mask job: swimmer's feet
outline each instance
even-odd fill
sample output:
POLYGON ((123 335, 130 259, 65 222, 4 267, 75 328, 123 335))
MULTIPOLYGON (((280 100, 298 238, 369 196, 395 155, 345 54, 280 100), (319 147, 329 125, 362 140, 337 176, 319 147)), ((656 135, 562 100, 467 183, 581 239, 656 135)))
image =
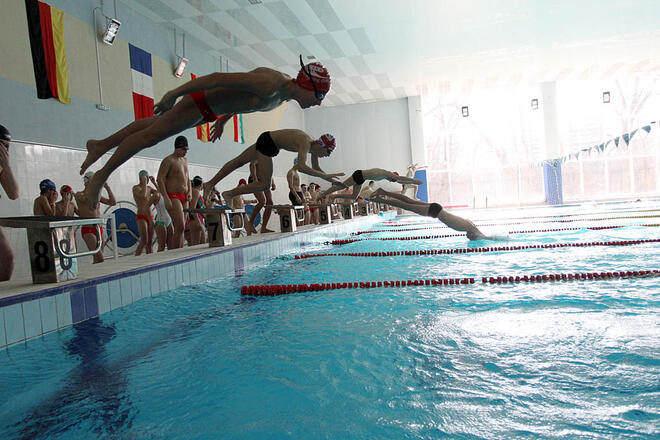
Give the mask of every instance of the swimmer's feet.
POLYGON ((230 207, 231 205, 233 196, 230 195, 230 191, 226 191, 221 194, 222 199, 227 206, 230 207))
POLYGON ((204 200, 205 204, 208 202, 213 194, 213 189, 214 185, 210 184, 210 182, 207 182, 202 184, 202 193, 204 196, 204 200))
POLYGON ((376 198, 384 196, 384 191, 382 188, 378 188, 372 193, 370 197, 372 200, 376 198))
POLYGON ((260 232, 263 234, 264 233, 271 233, 276 231, 268 229, 266 228, 261 228, 260 232))
POLYGON ((106 152, 100 144, 100 141, 91 139, 86 142, 87 155, 80 168, 80 175, 83 175, 88 168, 93 164, 106 152))
POLYGON ((100 196, 100 191, 94 191, 90 181, 84 191, 77 192, 75 195, 76 202, 79 206, 83 205, 89 207, 90 210, 93 210, 97 208, 100 196))

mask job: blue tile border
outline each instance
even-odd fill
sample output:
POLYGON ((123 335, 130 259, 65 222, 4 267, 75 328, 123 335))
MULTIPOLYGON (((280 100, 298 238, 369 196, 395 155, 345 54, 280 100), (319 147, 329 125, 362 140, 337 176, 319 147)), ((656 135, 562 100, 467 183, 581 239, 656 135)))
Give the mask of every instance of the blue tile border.
POLYGON ((84 288, 73 290, 70 295, 71 301, 71 313, 72 321, 74 324, 85 320, 84 293, 84 288))
POLYGON ((201 283, 208 279, 232 273, 236 276, 242 276, 247 266, 261 264, 294 247, 298 244, 308 244, 349 232, 365 225, 388 219, 393 216, 364 217, 286 234, 263 240, 210 250, 199 254, 81 281, 49 287, 39 290, 0 299, 0 349, 45 333, 72 325, 134 302, 140 299, 187 284, 201 283), (304 234, 314 234, 317 240, 312 240, 304 234), (24 316, 27 307, 29 316, 24 316), (139 289, 132 289, 137 285, 139 289))
POLYGON ((88 319, 99 315, 98 301, 97 292, 97 286, 95 285, 90 287, 86 287, 84 290, 85 319, 88 319))

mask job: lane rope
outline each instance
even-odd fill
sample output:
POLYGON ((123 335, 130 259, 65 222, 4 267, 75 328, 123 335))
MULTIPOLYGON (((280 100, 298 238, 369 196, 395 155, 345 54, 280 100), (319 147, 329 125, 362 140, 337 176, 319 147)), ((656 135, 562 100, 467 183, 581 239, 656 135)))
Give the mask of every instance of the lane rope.
MULTIPOLYGON (((652 209, 631 209, 609 210, 585 213, 563 214, 536 216, 513 217, 503 218, 492 218, 480 219, 477 221, 516 220, 549 218, 557 218, 581 216, 612 213, 635 212, 656 212, 660 211, 660 208, 656 208, 652 209)), ((393 226, 401 225, 402 226, 421 225, 428 224, 428 222, 410 222, 391 220, 382 222, 385 224, 390 224, 393 226)))
MULTIPOLYGON (((627 216, 617 217, 595 218, 573 219, 559 220, 537 221, 515 222, 497 223, 479 224, 475 225, 479 227, 492 226, 505 226, 535 223, 567 223, 585 221, 603 221, 623 219, 657 218, 660 217, 660 215, 651 215, 647 216, 627 216)), ((447 229, 447 225, 431 225, 426 227, 391 229, 386 229, 363 231, 354 232, 350 235, 358 235, 385 232, 401 232, 432 229, 447 229)))
MULTIPOLYGON (((346 282, 303 284, 271 285, 245 285, 241 287, 241 295, 257 297, 262 296, 276 296, 295 293, 345 289, 365 289, 381 287, 396 288, 412 286, 457 286, 475 284, 475 277, 454 278, 416 279, 384 281, 368 281, 346 282)), ((556 273, 529 275, 513 275, 483 276, 481 280, 481 285, 497 285, 511 283, 531 283, 546 282, 596 280, 637 278, 660 277, 660 270, 644 270, 638 271, 589 272, 556 273)))
POLYGON ((403 256, 438 255, 476 253, 511 251, 534 249, 566 248, 573 247, 615 246, 626 246, 649 243, 659 243, 660 239, 640 239, 638 240, 625 240, 602 242, 588 242, 566 243, 543 244, 512 246, 465 248, 433 249, 429 250, 384 251, 376 252, 336 253, 301 254, 294 257, 295 260, 319 257, 380 257, 403 256))
MULTIPOLYGON (((362 241, 370 240, 391 241, 401 241, 412 240, 431 239, 453 237, 463 237, 467 235, 464 232, 459 234, 432 235, 424 236, 401 237, 371 238, 373 237, 354 239, 349 239, 335 240, 324 242, 324 244, 341 245, 362 241)), ((651 227, 658 227, 660 224, 635 224, 633 225, 594 226, 591 226, 547 229, 514 231, 508 231, 507 234, 521 234, 536 233, 551 232, 574 231, 585 229, 590 230, 602 230, 615 229, 634 226, 651 227)))

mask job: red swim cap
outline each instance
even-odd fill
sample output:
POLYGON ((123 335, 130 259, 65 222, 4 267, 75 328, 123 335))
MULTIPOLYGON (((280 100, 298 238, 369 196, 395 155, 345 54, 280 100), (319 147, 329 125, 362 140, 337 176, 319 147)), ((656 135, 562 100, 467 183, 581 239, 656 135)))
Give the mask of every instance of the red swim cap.
POLYGON ((240 179, 239 181, 239 185, 246 185, 247 183, 245 179, 240 179))
POLYGON ((297 85, 307 90, 314 91, 314 87, 315 85, 317 91, 324 94, 327 94, 330 88, 331 84, 330 76, 326 68, 321 63, 315 62, 314 63, 310 63, 301 68, 295 81, 297 85), (312 81, 313 79, 314 85, 312 85, 312 81))
POLYGON ((330 150, 330 152, 334 150, 336 146, 336 142, 334 137, 331 134, 328 133, 324 134, 318 139, 316 141, 320 146, 330 150))
POLYGON ((73 191, 71 186, 67 185, 63 185, 60 189, 61 194, 62 193, 66 193, 71 192, 73 191))

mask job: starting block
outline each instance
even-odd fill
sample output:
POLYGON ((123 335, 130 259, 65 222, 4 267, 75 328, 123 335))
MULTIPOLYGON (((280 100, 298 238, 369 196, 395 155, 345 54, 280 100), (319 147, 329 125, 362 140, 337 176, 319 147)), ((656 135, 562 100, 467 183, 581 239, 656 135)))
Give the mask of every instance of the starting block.
POLYGON ((319 218, 320 224, 332 224, 333 215, 332 210, 333 212, 333 206, 336 212, 336 205, 320 204, 309 204, 310 207, 317 207, 319 210, 319 218))
POLYGON ((245 210, 239 210, 233 211, 228 208, 205 208, 201 209, 184 209, 184 212, 188 212, 192 214, 200 214, 205 217, 208 234, 209 247, 220 247, 227 246, 232 244, 232 232, 244 230, 244 226, 239 228, 233 228, 229 219, 229 214, 244 214, 245 210))
POLYGON ((103 242, 100 228, 105 220, 101 218, 88 218, 56 216, 28 216, 18 217, 0 218, 0 226, 27 229, 27 233, 32 279, 34 284, 55 283, 76 279, 78 275, 78 269, 77 258, 95 254, 101 250, 103 242), (91 225, 96 227, 97 246, 94 250, 78 252, 73 230, 78 226, 91 225))
POLYGON ((358 211, 358 206, 357 202, 353 202, 351 203, 341 203, 342 207, 342 212, 343 218, 347 220, 349 219, 353 219, 356 213, 357 215, 358 211))
POLYGON ((293 232, 297 230, 296 220, 303 221, 305 217, 304 206, 284 205, 266 205, 265 208, 270 208, 276 211, 280 218, 280 224, 281 232, 293 232), (302 216, 298 216, 300 212, 302 216))
POLYGON ((372 203, 368 201, 364 201, 360 203, 359 204, 359 215, 362 216, 367 216, 371 214, 374 212, 372 203))

